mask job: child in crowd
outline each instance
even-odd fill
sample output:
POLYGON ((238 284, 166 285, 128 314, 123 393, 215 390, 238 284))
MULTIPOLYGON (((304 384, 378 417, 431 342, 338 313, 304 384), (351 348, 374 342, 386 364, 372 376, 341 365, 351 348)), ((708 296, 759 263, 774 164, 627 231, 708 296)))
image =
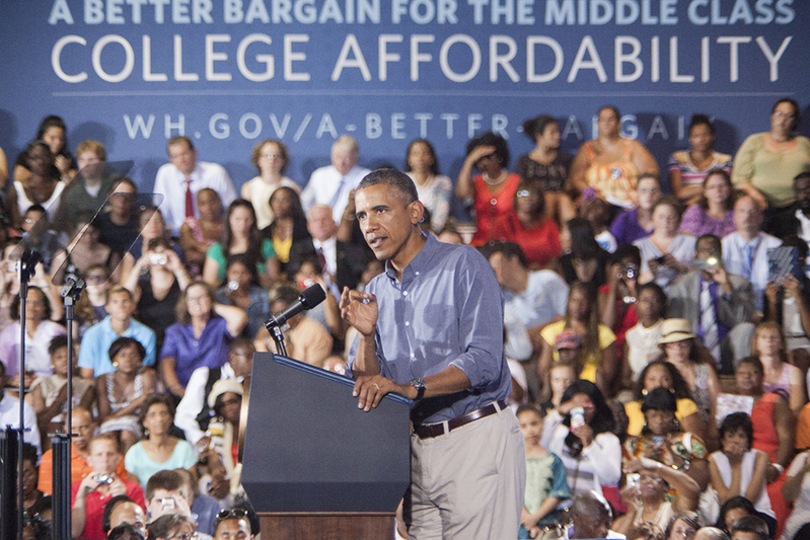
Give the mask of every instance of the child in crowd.
POLYGON ((570 493, 566 480, 565 468, 559 457, 545 449, 540 443, 544 420, 542 411, 530 405, 524 405, 518 408, 517 416, 524 438, 526 458, 526 472, 527 478, 525 496, 518 539, 537 538, 541 526, 555 524, 559 513, 556 509, 561 501, 570 497, 570 493))
POLYGON ((551 393, 551 399, 541 405, 545 417, 541 444, 546 445, 550 441, 556 427, 562 423, 563 417, 570 411, 570 403, 565 406, 562 402, 562 397, 565 391, 571 383, 578 379, 581 368, 581 341, 578 335, 569 331, 564 331, 557 337, 558 349, 562 359, 552 366, 549 374, 551 393))

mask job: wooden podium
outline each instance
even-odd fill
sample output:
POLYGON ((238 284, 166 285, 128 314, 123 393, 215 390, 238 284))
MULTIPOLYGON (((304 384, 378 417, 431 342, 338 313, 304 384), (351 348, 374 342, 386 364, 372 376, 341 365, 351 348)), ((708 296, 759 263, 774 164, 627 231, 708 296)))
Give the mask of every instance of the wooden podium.
POLYGON ((288 358, 256 352, 253 362, 243 456, 242 484, 260 517, 263 539, 305 540, 378 540, 393 537, 395 511, 410 482, 409 401, 401 395, 385 396, 378 408, 366 413, 357 407, 357 399, 352 396, 353 380, 288 358))

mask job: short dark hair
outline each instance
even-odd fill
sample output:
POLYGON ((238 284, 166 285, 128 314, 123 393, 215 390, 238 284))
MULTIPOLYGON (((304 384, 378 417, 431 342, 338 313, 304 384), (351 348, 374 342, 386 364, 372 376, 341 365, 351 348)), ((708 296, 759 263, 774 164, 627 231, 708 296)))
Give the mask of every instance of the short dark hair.
POLYGON ((754 533, 758 536, 760 540, 767 540, 769 537, 769 529, 764 520, 757 516, 750 515, 741 517, 732 525, 731 530, 732 537, 737 531, 754 533))
POLYGON ((749 365, 756 369, 760 374, 764 374, 764 367, 761 361, 755 356, 750 356, 741 359, 738 363, 736 367, 735 372, 740 366, 744 365, 749 365))
POLYGON ((177 514, 166 514, 151 522, 147 527, 147 540, 156 540, 159 538, 169 538, 183 523, 188 523, 196 530, 196 524, 188 517, 177 514))
POLYGON ((159 471, 150 476, 146 484, 145 495, 146 501, 151 501, 156 490, 161 489, 168 491, 176 491, 188 486, 186 481, 179 472, 171 469, 159 471))
MULTIPOLYGON (((60 129, 64 132, 65 136, 67 135, 67 129, 65 121, 60 117, 56 115, 51 115, 44 117, 38 128, 37 135, 36 139, 42 139, 42 138, 47 130, 52 127, 56 127, 60 129)), ((67 146, 67 140, 66 143, 67 146)))
POLYGON ((120 351, 128 347, 134 347, 142 362, 146 355, 145 347, 136 339, 129 337, 120 337, 114 340, 109 349, 109 358, 111 362, 120 351))
POLYGON ((801 119, 801 114, 799 106, 796 100, 786 97, 780 99, 776 101, 772 108, 771 115, 775 112, 777 107, 782 103, 789 103, 793 107, 794 111, 794 117, 793 121, 791 125, 791 130, 795 130, 799 126, 801 119))
POLYGON ((469 155, 477 146, 493 146, 495 149, 495 154, 502 168, 507 169, 510 159, 510 152, 505 138, 492 132, 486 132, 478 137, 471 139, 466 146, 466 155, 469 155))
POLYGON ((718 253, 722 256, 722 243, 721 239, 717 236, 711 233, 707 233, 702 235, 697 238, 695 246, 699 243, 705 241, 711 241, 718 253))
POLYGON ((532 142, 536 142, 536 137, 543 134, 547 126, 553 124, 559 125, 559 122, 554 118, 548 115, 540 115, 534 118, 528 119, 523 122, 523 132, 532 142))
POLYGON ((66 334, 62 334, 54 337, 50 342, 48 348, 48 352, 50 356, 53 356, 59 349, 68 347, 68 340, 66 334))
POLYGON ((545 409, 534 404, 523 404, 518 407, 515 414, 518 416, 524 412, 533 412, 537 414, 541 419, 546 417, 546 413, 545 409))
POLYGON ((145 540, 142 531, 133 524, 126 523, 122 523, 108 532, 107 540, 117 540, 121 539, 136 540, 145 540))
POLYGON ((357 188, 357 191, 377 185, 385 185, 393 188, 406 207, 414 201, 418 201, 418 194, 414 182, 404 173, 393 167, 380 167, 371 172, 363 178, 357 188))
POLYGON ((528 260, 523 250, 517 243, 504 240, 492 240, 479 247, 479 251, 488 261, 495 253, 501 253, 504 258, 510 259, 513 257, 517 257, 520 263, 524 268, 528 268, 529 265, 528 260))
POLYGON ((597 113, 597 117, 602 112, 605 110, 611 110, 615 115, 618 120, 621 120, 621 114, 618 108, 614 105, 612 105, 608 104, 601 107, 599 109, 597 113))
POLYGON ((695 512, 687 511, 685 512, 678 512, 672 516, 666 528, 665 534, 664 538, 669 539, 671 536, 672 530, 676 522, 680 520, 686 523, 697 531, 700 527, 700 524, 698 516, 695 512))
POLYGON ((102 528, 106 535, 108 534, 111 528, 111 515, 117 505, 123 502, 134 502, 130 497, 125 494, 117 495, 113 497, 105 504, 102 516, 102 528))
POLYGON ((690 135, 693 128, 700 125, 704 125, 708 127, 712 135, 715 135, 715 128, 709 116, 701 113, 697 113, 692 115, 688 130, 688 132, 690 135))
POLYGON ((736 412, 726 416, 721 425, 719 431, 719 435, 722 447, 722 440, 727 433, 731 434, 737 431, 742 430, 745 434, 748 440, 747 445, 749 451, 752 447, 753 441, 753 425, 750 417, 747 413, 741 412, 736 412))
POLYGON ((617 247, 617 249, 610 255, 610 264, 616 264, 621 263, 622 259, 631 258, 633 263, 641 267, 641 257, 639 248, 637 246, 630 244, 624 244, 617 247))
POLYGON ((248 522, 251 530, 251 534, 259 532, 259 524, 255 514, 250 506, 245 504, 238 504, 230 509, 220 511, 216 516, 213 529, 215 537, 219 527, 223 522, 231 520, 244 520, 248 522))
POLYGON ((715 526, 720 529, 726 531, 730 530, 730 524, 726 523, 725 518, 726 514, 731 510, 740 508, 745 510, 750 515, 755 515, 757 512, 752 502, 743 496, 741 495, 730 497, 721 507, 718 516, 718 520, 715 526))

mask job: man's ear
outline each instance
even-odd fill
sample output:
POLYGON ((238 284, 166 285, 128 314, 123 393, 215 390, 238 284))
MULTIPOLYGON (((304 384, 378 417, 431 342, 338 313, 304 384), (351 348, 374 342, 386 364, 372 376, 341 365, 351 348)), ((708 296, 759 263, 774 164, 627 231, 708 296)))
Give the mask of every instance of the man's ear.
POLYGON ((408 209, 410 213, 411 223, 416 225, 421 222, 424 216, 424 205, 419 201, 417 200, 412 202, 408 205, 408 209))

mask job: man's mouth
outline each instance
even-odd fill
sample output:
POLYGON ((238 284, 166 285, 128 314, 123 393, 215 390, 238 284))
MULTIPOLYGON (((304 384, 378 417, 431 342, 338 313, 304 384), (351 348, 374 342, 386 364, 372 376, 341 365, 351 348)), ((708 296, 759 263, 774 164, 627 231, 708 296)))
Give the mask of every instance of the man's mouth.
POLYGON ((380 236, 376 236, 374 237, 368 238, 368 244, 371 249, 374 249, 380 245, 385 239, 385 237, 380 236))

